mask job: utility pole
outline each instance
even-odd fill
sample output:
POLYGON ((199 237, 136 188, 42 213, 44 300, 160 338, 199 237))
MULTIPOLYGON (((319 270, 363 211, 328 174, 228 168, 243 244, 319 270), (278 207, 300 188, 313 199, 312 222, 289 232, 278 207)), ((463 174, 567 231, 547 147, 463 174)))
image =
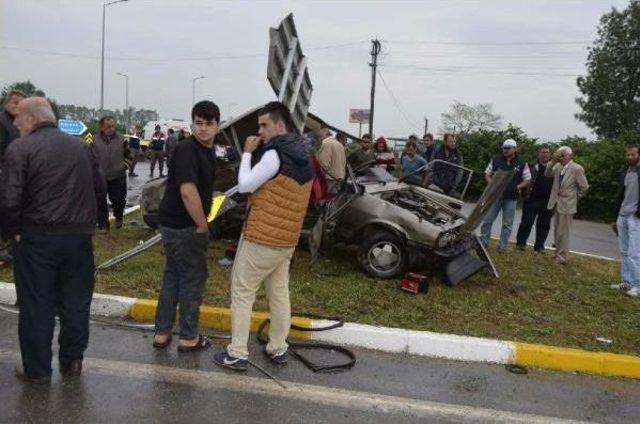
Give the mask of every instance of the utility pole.
POLYGON ((424 131, 423 135, 428 133, 428 121, 427 117, 424 117, 424 131))
POLYGON ((376 74, 377 72, 377 62, 378 56, 381 50, 381 45, 380 40, 376 39, 372 40, 371 57, 371 63, 369 64, 372 69, 372 79, 371 88, 370 105, 369 128, 369 133, 373 138, 374 107, 375 99, 376 74))

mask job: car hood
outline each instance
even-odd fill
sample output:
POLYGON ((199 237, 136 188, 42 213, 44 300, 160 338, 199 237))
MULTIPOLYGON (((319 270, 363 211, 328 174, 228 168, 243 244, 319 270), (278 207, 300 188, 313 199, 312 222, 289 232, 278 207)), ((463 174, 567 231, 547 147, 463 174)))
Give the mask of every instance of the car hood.
POLYGON ((492 206, 502 195, 514 175, 515 171, 498 171, 493 175, 491 183, 486 188, 478 200, 476 205, 464 224, 460 227, 460 233, 473 232, 482 222, 492 206))

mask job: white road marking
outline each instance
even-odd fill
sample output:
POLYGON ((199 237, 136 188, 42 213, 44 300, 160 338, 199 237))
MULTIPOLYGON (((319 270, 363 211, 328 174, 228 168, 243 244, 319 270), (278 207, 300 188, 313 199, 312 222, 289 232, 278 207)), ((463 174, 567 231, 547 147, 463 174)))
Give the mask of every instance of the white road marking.
MULTIPOLYGON (((267 379, 226 373, 187 369, 149 364, 91 358, 85 358, 83 364, 84 372, 118 377, 143 379, 188 385, 204 389, 218 389, 295 400, 348 409, 377 413, 411 415, 418 418, 435 420, 442 419, 479 423, 575 423, 580 422, 552 417, 437 402, 335 388, 285 381, 286 390, 267 379)), ((13 362, 19 352, 6 349, 0 349, 0 362, 13 362)))

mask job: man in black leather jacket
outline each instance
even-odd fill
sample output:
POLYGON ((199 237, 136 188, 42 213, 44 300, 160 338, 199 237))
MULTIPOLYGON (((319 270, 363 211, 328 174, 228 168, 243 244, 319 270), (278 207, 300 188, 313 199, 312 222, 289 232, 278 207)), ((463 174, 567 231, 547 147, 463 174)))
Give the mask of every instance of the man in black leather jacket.
POLYGON ((95 155, 88 144, 57 129, 53 112, 48 102, 42 97, 31 97, 20 102, 15 123, 22 137, 7 148, 4 175, 6 186, 1 198, 6 232, 15 242, 14 274, 19 308, 19 336, 23 369, 17 375, 22 379, 33 382, 49 382, 51 374, 52 342, 56 311, 60 317, 59 358, 61 374, 76 375, 81 373, 83 353, 88 344, 89 326, 89 313, 94 283, 94 267, 92 245, 92 235, 96 221, 96 196, 106 191, 95 155))

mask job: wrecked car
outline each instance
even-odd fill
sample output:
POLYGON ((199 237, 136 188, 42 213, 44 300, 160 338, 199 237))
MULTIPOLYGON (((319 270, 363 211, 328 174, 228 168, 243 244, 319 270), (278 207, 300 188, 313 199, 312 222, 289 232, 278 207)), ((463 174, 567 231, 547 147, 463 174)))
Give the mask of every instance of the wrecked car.
MULTIPOLYGON (((441 271, 443 282, 454 285, 488 266, 497 273, 486 250, 481 244, 475 232, 492 204, 502 193, 513 174, 505 172, 498 173, 481 197, 469 217, 461 212, 462 200, 437 191, 399 181, 381 168, 371 168, 363 175, 357 176, 348 165, 348 176, 338 194, 327 203, 320 217, 309 234, 309 244, 312 254, 316 254, 324 243, 341 242, 358 247, 358 261, 363 271, 375 278, 390 278, 402 276, 407 270, 426 270, 430 273, 441 271)), ((428 173, 434 164, 433 160, 419 171, 428 173)), ((456 166, 443 162, 440 166, 456 166)), ((469 173, 465 190, 471 178, 469 173)))

